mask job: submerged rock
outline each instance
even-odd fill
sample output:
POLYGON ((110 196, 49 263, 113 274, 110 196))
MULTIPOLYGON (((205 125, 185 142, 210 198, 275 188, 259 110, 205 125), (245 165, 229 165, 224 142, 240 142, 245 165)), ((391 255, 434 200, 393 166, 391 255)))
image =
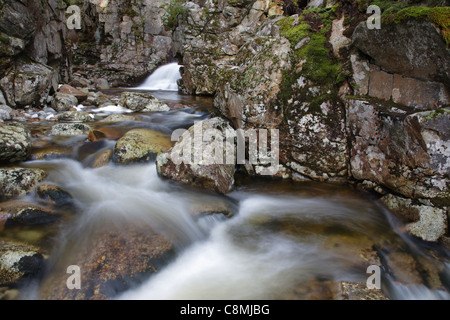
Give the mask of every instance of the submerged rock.
POLYGON ((73 203, 73 198, 70 193, 58 186, 49 184, 42 184, 35 188, 36 195, 38 199, 44 202, 58 207, 62 207, 70 205, 73 203))
POLYGON ((42 270, 44 259, 39 249, 30 245, 13 241, 0 240, 0 285, 17 285, 21 283, 25 280, 37 275, 42 270))
POLYGON ((91 129, 89 126, 81 123, 61 123, 63 124, 58 124, 53 126, 51 132, 52 135, 59 136, 69 136, 84 135, 88 135, 91 129))
POLYGON ((31 168, 0 168, 0 201, 8 200, 16 197, 23 196, 32 190, 36 185, 47 177, 47 174, 44 170, 31 168))
POLYGON ((167 178, 185 184, 204 188, 225 194, 231 191, 234 182, 235 162, 235 155, 234 144, 227 143, 226 136, 226 132, 234 132, 230 125, 225 121, 219 118, 214 118, 196 124, 183 134, 181 141, 178 141, 172 149, 165 153, 160 154, 156 160, 158 174, 162 177, 167 178), (200 136, 196 135, 197 131, 202 134, 200 136))
POLYGON ((73 152, 72 148, 65 146, 60 146, 54 145, 34 150, 32 151, 31 158, 33 160, 47 160, 63 158, 67 158, 71 157, 73 152))
POLYGON ((66 287, 67 275, 65 270, 67 266, 63 265, 61 270, 56 270, 42 283, 40 295, 41 299, 60 300, 94 300, 114 298, 118 294, 141 282, 160 270, 174 256, 174 249, 172 243, 162 236, 149 229, 127 226, 122 226, 120 231, 108 231, 100 232, 90 244, 88 250, 84 247, 78 247, 72 261, 76 261, 81 271, 81 290, 71 290, 66 287))
POLYGON ((7 215, 7 224, 34 225, 44 224, 56 221, 60 218, 60 215, 46 208, 26 202, 20 201, 8 201, 6 202, 0 203, 0 212, 7 215))
POLYGON ((150 94, 144 93, 126 92, 122 94, 119 104, 123 107, 127 108, 136 112, 148 112, 169 111, 170 109, 168 106, 160 101, 154 96, 150 94))
POLYGON ((16 122, 6 124, 0 123, 0 163, 12 163, 27 160, 31 150, 31 136, 30 132, 23 124, 16 122))
POLYGON ((157 155, 168 150, 172 147, 172 143, 168 135, 148 129, 142 128, 140 129, 134 129, 129 131, 121 138, 117 142, 114 149, 113 161, 122 164, 138 162, 147 162, 155 159, 157 155))
POLYGON ((338 283, 338 300, 388 300, 386 296, 382 292, 381 290, 375 289, 368 289, 365 283, 343 281, 338 283))

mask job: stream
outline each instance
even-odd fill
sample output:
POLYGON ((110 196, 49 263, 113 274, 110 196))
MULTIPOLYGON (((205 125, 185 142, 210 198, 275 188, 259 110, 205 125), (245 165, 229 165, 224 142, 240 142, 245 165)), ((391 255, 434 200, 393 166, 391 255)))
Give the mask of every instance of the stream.
MULTIPOLYGON (((42 299, 41 290, 46 278, 69 265, 76 265, 79 252, 87 252, 98 243, 98 231, 118 229, 131 226, 145 230, 157 229, 159 233, 172 239, 176 254, 158 273, 141 279, 129 289, 119 290, 113 299, 125 300, 158 299, 332 299, 334 284, 344 281, 365 283, 370 275, 367 271, 368 265, 377 264, 381 267, 381 288, 384 295, 391 299, 449 299, 450 275, 449 253, 442 248, 421 242, 404 233, 400 222, 368 194, 357 191, 351 187, 308 182, 294 182, 237 175, 235 189, 225 196, 180 185, 158 178, 155 162, 122 166, 111 163, 98 169, 90 166, 95 156, 104 150, 114 148, 115 139, 103 139, 97 142, 86 141, 85 137, 52 138, 45 133, 55 122, 29 123, 33 133, 34 145, 42 149, 58 146, 70 148, 72 152, 68 157, 48 160, 29 161, 23 166, 43 168, 50 174, 46 181, 60 186, 73 196, 77 207, 76 214, 66 213, 59 222, 48 226, 7 227, 0 235, 7 238, 28 241, 49 251, 45 274, 41 279, 28 284, 21 291, 21 299, 42 299), (194 216, 190 209, 194 206, 224 206, 231 214, 215 213, 194 216)), ((188 128, 196 122, 209 118, 212 110, 212 99, 207 97, 194 97, 179 94, 175 91, 150 91, 159 99, 169 104, 181 103, 190 107, 163 112, 138 114, 138 120, 106 125, 100 121, 108 115, 122 110, 111 108, 83 110, 95 114, 96 119, 92 127, 108 127, 111 131, 124 132, 131 129, 144 127, 167 134, 178 128, 188 128)), ((123 89, 104 91, 117 100, 123 89)), ((147 82, 146 89, 155 88, 147 82)))

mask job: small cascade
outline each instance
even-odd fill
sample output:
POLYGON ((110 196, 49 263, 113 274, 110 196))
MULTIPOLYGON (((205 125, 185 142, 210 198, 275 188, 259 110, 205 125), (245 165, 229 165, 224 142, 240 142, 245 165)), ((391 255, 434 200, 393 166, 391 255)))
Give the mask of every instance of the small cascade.
POLYGON ((178 86, 177 81, 181 78, 180 69, 180 65, 177 63, 169 63, 171 64, 164 65, 155 70, 145 81, 144 83, 134 89, 153 91, 178 91, 178 86))

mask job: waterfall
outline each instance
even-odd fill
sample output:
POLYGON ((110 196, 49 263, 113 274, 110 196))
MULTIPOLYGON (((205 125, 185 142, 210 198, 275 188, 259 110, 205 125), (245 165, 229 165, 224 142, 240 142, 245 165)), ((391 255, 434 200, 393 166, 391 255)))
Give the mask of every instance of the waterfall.
POLYGON ((157 91, 178 91, 177 80, 181 78, 180 71, 180 65, 177 63, 169 63, 171 64, 164 65, 158 68, 146 79, 144 83, 137 87, 136 89, 142 90, 157 91))

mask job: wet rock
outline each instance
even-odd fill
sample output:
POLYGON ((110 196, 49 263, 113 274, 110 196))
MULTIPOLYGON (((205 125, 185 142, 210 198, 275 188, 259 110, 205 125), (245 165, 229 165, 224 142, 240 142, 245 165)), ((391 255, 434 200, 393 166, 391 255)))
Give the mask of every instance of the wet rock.
POLYGON ((69 85, 65 84, 59 88, 59 93, 68 95, 73 96, 76 98, 78 103, 81 103, 87 99, 88 95, 88 94, 84 92, 69 85))
POLYGON ((43 283, 40 294, 41 299, 60 300, 96 300, 113 298, 118 294, 141 282, 160 270, 174 256, 174 249, 172 243, 164 237, 151 230, 123 225, 120 231, 105 231, 98 234, 89 246, 89 250, 83 247, 77 249, 73 257, 81 271, 81 281, 82 285, 80 290, 69 290, 66 285, 67 276, 66 271, 67 266, 63 265, 60 269, 56 269, 43 283))
POLYGON ((151 112, 164 111, 168 111, 171 109, 167 105, 159 101, 157 98, 150 94, 144 93, 125 92, 121 96, 119 104, 123 107, 127 108, 136 112, 151 112))
POLYGON ((95 129, 94 129, 90 131, 88 138, 91 141, 97 141, 102 139, 115 140, 116 140, 122 137, 126 132, 122 132, 125 131, 117 128, 106 127, 95 129))
POLYGON ((95 117, 91 114, 85 112, 75 111, 68 111, 57 115, 56 118, 58 121, 69 122, 91 122, 95 121, 95 117))
POLYGON ((147 162, 155 159, 157 155, 168 150, 173 146, 169 136, 165 134, 148 129, 140 129, 133 129, 129 131, 121 138, 117 142, 114 149, 113 161, 122 164, 138 162, 147 162))
POLYGON ((20 291, 17 289, 11 289, 7 287, 4 287, 0 288, 0 300, 16 300, 18 299, 20 295, 20 291))
POLYGON ((361 283, 353 282, 343 281, 338 283, 338 300, 389 300, 384 295, 381 290, 375 289, 368 289, 366 283, 361 283))
POLYGON ((8 285, 8 286, 21 284, 25 280, 29 279, 39 274, 43 266, 44 259, 39 249, 30 245, 18 242, 6 240, 0 240, 0 285, 8 285))
POLYGON ((0 124, 0 163, 12 163, 27 160, 31 150, 31 135, 29 130, 22 124, 17 122, 5 124, 0 124))
POLYGON ((91 129, 90 127, 84 124, 80 123, 61 123, 63 124, 58 124, 53 126, 51 130, 51 134, 57 136, 69 136, 84 135, 88 135, 91 129))
POLYGON ((92 168, 99 168, 107 165, 110 161, 113 155, 113 151, 108 149, 101 152, 96 156, 92 165, 92 168))
POLYGON ((72 156, 73 152, 72 148, 64 146, 57 146, 53 145, 55 146, 50 146, 42 148, 37 149, 32 151, 31 158, 33 160, 49 160, 63 158, 69 158, 72 156))
POLYGON ((110 98, 106 95, 101 92, 89 92, 87 99, 84 103, 84 104, 89 105, 99 106, 105 104, 110 103, 110 98))
POLYGON ((234 181, 235 161, 234 145, 226 143, 226 132, 234 132, 230 125, 225 121, 219 118, 214 118, 206 121, 199 122, 183 134, 181 141, 178 141, 173 148, 166 153, 162 153, 157 157, 156 162, 158 174, 162 177, 167 178, 185 184, 213 190, 220 193, 228 193, 232 189, 234 181), (196 137, 203 137, 203 141, 199 142, 195 142, 196 133, 201 134, 196 137), (204 134, 208 132, 210 136, 206 139, 207 135, 204 134))
POLYGON ((51 210, 31 203, 20 201, 8 201, 6 202, 0 203, 0 211, 7 215, 7 224, 32 225, 37 225, 50 223, 55 221, 59 219, 60 215, 56 213, 51 210))
POLYGON ((1 168, 0 171, 0 200, 6 200, 21 196, 23 196, 32 190, 36 185, 47 177, 47 173, 43 170, 39 169, 17 168, 1 168))
POLYGON ((75 96, 58 92, 54 97, 53 104, 52 102, 52 107, 59 112, 67 111, 78 104, 78 100, 75 96))
POLYGON ((218 214, 224 215, 226 217, 230 217, 234 214, 231 209, 227 203, 222 201, 207 202, 203 201, 202 202, 194 202, 189 209, 189 211, 192 215, 197 217, 201 216, 205 216, 209 215, 218 214))
POLYGON ((438 241, 440 237, 446 234, 448 227, 447 210, 445 210, 428 206, 414 206, 418 211, 419 217, 419 221, 412 223, 407 226, 409 230, 413 235, 422 239, 426 241, 438 241))
POLYGON ((62 207, 69 206, 73 204, 73 198, 70 193, 58 186, 49 184, 40 184, 35 190, 36 196, 39 200, 57 207, 62 207))

